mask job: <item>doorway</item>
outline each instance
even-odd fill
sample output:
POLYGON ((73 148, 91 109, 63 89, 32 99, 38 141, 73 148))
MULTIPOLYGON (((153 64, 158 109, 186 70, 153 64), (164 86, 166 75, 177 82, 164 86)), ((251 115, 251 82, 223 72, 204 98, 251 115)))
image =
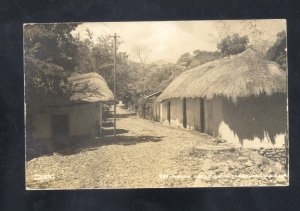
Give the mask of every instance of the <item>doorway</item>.
POLYGON ((170 100, 167 104, 167 118, 170 125, 171 119, 171 103, 170 100))
POLYGON ((201 133, 205 133, 205 112, 204 103, 204 99, 202 98, 200 98, 200 131, 201 133))

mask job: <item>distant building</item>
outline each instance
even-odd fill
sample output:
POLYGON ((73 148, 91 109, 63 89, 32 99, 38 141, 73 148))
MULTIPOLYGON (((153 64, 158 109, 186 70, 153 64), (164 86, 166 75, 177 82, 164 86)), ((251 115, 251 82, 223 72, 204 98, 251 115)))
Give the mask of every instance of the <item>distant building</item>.
POLYGON ((99 74, 92 72, 94 73, 81 74, 77 74, 69 78, 69 80, 72 84, 72 94, 70 103, 41 106, 39 110, 31 115, 32 117, 32 140, 28 140, 26 141, 39 142, 43 145, 52 148, 58 148, 72 144, 76 140, 84 138, 89 138, 101 134, 102 118, 102 110, 104 102, 113 101, 114 97, 112 92, 107 85, 105 80, 99 74))
POLYGON ((148 99, 152 99, 152 106, 151 110, 150 117, 151 120, 159 122, 161 117, 160 112, 161 114, 160 103, 161 102, 157 101, 158 96, 162 93, 163 90, 160 91, 158 91, 149 95, 144 98, 148 99))
POLYGON ((271 62, 261 58, 253 49, 248 49, 240 54, 206 63, 184 72, 175 79, 161 94, 157 99, 161 104, 161 121, 171 125, 185 128, 194 129, 214 136, 218 136, 230 142, 247 147, 267 147, 282 146, 287 132, 287 73, 281 69, 277 63, 271 62))
POLYGON ((118 105, 121 106, 125 106, 123 102, 124 101, 118 101, 118 105))

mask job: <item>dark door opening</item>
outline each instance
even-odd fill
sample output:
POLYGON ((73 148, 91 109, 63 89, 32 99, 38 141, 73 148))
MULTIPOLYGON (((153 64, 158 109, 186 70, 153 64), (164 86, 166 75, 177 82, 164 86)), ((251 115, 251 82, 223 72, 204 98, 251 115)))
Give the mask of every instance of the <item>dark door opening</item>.
POLYGON ((170 125, 171 117, 171 102, 169 101, 167 105, 167 118, 169 122, 170 125))
POLYGON ((202 98, 200 98, 200 132, 205 133, 205 116, 204 103, 204 99, 202 98))
POLYGON ((183 127, 186 128, 187 126, 187 117, 186 102, 186 98, 183 98, 183 127))
POLYGON ((54 147, 59 147, 63 146, 67 143, 69 136, 69 120, 68 115, 53 115, 52 118, 52 140, 54 147))

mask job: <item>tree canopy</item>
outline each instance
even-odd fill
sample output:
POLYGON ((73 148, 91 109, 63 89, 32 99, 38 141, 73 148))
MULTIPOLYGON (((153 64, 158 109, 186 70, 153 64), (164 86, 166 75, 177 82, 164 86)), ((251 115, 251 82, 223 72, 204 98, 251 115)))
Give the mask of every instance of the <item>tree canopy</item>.
POLYGON ((287 57, 286 47, 287 49, 286 40, 286 35, 285 31, 281 31, 283 32, 278 33, 276 42, 271 46, 267 52, 267 59, 277 62, 285 71, 287 67, 286 55, 287 57))
POLYGON ((54 103, 68 98, 69 91, 66 85, 68 76, 72 73, 76 64, 76 52, 77 47, 70 32, 76 28, 77 24, 28 24, 24 26, 24 60, 26 84, 25 83, 26 98, 27 104, 32 106, 42 104, 54 103))
POLYGON ((236 33, 232 35, 233 36, 228 35, 220 41, 217 45, 217 47, 220 52, 223 56, 226 56, 238 54, 246 50, 247 46, 248 46, 249 40, 248 36, 240 36, 240 35, 236 33))

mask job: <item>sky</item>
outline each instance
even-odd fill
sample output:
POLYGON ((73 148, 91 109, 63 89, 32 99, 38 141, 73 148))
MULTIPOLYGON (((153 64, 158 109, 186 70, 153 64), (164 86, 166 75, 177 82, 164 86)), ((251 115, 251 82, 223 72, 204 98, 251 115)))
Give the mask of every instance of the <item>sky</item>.
POLYGON ((86 30, 87 28, 92 31, 95 37, 103 35, 112 35, 115 33, 121 37, 122 43, 120 46, 119 51, 126 51, 132 61, 139 61, 137 54, 137 48, 143 49, 141 53, 148 54, 147 62, 163 61, 175 63, 180 56, 185 53, 188 52, 192 54, 194 50, 202 50, 213 51, 217 50, 217 42, 227 34, 234 33, 238 33, 241 35, 248 35, 251 43, 251 40, 258 37, 269 42, 275 42, 277 33, 286 29, 286 24, 285 20, 251 20, 243 21, 239 20, 233 21, 225 20, 227 21, 163 21, 141 22, 93 22, 80 24, 73 33, 74 35, 79 33, 82 40, 86 38, 86 30), (255 34, 255 31, 261 31, 260 35, 255 34))

